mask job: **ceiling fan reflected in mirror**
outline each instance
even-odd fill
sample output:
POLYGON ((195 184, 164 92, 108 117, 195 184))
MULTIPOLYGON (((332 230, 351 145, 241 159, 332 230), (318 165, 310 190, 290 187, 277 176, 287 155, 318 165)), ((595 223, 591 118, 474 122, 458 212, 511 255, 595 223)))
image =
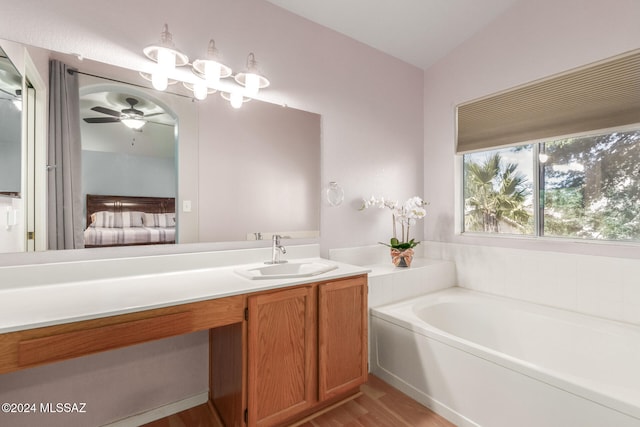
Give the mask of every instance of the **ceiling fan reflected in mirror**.
MULTIPOLYGON (((98 106, 92 107, 91 110, 110 116, 111 117, 96 117, 84 118, 84 121, 88 123, 115 123, 120 122, 129 128, 135 130, 140 131, 149 120, 146 120, 150 117, 165 114, 164 112, 149 114, 145 115, 143 111, 136 109, 135 107, 140 101, 136 99, 129 96, 126 100, 130 107, 117 111, 106 107, 98 106)), ((167 124, 158 122, 152 122, 150 123, 163 124, 167 124)))

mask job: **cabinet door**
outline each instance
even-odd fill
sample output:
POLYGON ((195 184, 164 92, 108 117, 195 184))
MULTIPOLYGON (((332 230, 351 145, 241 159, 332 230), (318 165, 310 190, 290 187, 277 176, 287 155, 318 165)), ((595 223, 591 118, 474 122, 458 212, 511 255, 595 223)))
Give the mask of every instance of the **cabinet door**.
POLYGON ((319 330, 319 399, 324 400, 355 388, 366 381, 368 373, 367 359, 367 284, 365 276, 352 279, 320 284, 318 294, 319 302, 318 306, 319 330))
POLYGON ((249 314, 248 327, 248 426, 269 426, 274 425, 312 406, 316 401, 315 388, 318 380, 314 369, 317 363, 316 352, 316 314, 313 303, 315 299, 312 287, 302 287, 253 296, 248 299, 249 314))

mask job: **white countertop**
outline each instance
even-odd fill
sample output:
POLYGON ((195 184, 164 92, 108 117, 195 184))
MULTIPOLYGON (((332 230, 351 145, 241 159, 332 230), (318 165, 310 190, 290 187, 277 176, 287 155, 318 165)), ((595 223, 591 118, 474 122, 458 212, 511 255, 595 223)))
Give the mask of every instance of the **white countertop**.
MULTIPOLYGON (((252 268, 265 265, 258 263, 225 266, 130 276, 105 278, 94 280, 78 280, 65 283, 57 283, 0 289, 0 333, 4 333, 104 317, 248 293, 369 273, 369 268, 350 265, 334 261, 322 260, 324 262, 336 264, 338 268, 328 272, 314 276, 289 279, 271 279, 251 280, 240 276, 234 270, 241 268, 252 268)), ((303 258, 294 261, 312 261, 320 258, 303 258)))

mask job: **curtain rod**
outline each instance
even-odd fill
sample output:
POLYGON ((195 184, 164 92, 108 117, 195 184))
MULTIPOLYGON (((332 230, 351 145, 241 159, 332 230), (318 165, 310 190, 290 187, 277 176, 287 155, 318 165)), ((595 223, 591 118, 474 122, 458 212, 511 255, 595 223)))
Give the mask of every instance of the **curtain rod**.
MULTIPOLYGON (((144 89, 152 89, 146 86, 134 83, 126 82, 115 79, 93 74, 81 71, 74 69, 68 68, 67 71, 70 74, 74 74, 74 73, 83 75, 102 79, 117 83, 128 85, 144 89)), ((194 99, 190 96, 174 92, 166 91, 164 92, 167 93, 178 96, 191 99, 194 99)))

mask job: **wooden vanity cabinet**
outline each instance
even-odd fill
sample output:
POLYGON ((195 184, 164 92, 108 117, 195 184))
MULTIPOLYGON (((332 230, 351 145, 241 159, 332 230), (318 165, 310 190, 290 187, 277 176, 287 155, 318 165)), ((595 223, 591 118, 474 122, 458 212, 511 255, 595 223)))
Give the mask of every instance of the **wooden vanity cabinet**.
POLYGON ((358 391, 358 386, 366 381, 368 369, 367 362, 367 287, 366 276, 358 276, 353 278, 303 285, 293 288, 248 296, 248 395, 247 425, 260 427, 283 425, 358 391))

